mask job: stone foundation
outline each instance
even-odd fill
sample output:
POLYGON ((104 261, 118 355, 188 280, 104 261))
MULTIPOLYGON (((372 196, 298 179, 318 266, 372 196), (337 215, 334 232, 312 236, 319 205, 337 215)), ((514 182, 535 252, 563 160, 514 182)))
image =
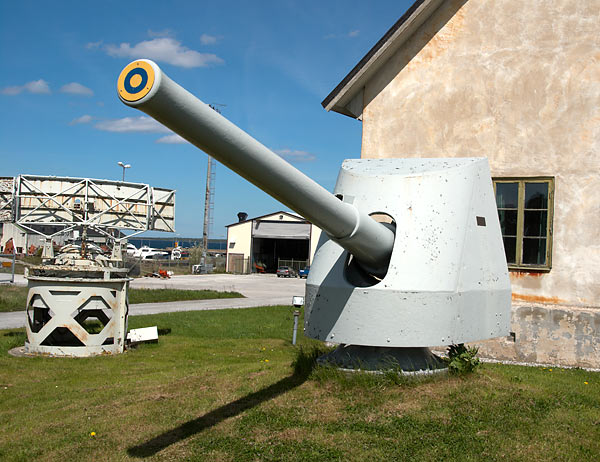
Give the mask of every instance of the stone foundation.
POLYGON ((534 304, 513 304, 511 314, 511 336, 473 343, 478 346, 481 357, 503 361, 507 360, 519 362, 549 364, 560 366, 592 368, 596 369, 600 368, 600 309, 569 306, 534 304))

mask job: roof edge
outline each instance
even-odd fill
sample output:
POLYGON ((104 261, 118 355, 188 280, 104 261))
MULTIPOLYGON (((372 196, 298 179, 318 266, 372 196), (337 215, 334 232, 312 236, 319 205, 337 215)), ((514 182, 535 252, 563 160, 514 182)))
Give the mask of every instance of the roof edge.
POLYGON ((226 228, 237 225, 254 221, 255 220, 259 220, 264 218, 270 216, 278 214, 282 214, 305 221, 309 223, 305 218, 299 215, 293 213, 280 210, 280 211, 273 212, 263 215, 251 218, 249 218, 243 221, 239 222, 240 221, 227 225, 225 225, 226 228))
POLYGON ((390 55, 396 51, 437 8, 444 0, 416 0, 400 18, 367 53, 322 102, 321 105, 328 111, 332 110, 346 116, 357 118, 360 114, 354 114, 344 107, 363 86, 368 77, 385 62, 390 55))

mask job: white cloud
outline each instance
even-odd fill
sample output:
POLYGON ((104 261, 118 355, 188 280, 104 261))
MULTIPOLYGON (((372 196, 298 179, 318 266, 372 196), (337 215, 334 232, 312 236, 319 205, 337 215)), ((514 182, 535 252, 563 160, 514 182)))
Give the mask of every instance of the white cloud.
POLYGON ((89 49, 96 49, 100 48, 103 44, 103 42, 101 39, 100 41, 94 42, 90 42, 86 44, 86 48, 89 49))
POLYGON ((84 96, 93 96, 94 92, 89 88, 83 85, 76 82, 72 82, 64 85, 61 87, 60 92, 65 93, 84 96))
POLYGON ((47 82, 41 79, 30 82, 24 85, 25 89, 31 93, 38 94, 47 94, 51 93, 49 86, 47 82))
MULTIPOLYGON (((121 133, 151 133, 168 134, 159 138, 154 142, 162 144, 184 144, 188 143, 185 139, 174 133, 169 129, 158 122, 154 119, 146 116, 141 116, 137 117, 128 117, 120 119, 111 119, 99 122, 94 125, 97 130, 121 133)), ((74 120, 84 119, 78 123, 86 123, 85 115, 80 118, 74 120)), ((76 123, 73 120, 72 124, 76 123)))
POLYGON ((3 88, 0 93, 7 95, 17 95, 23 92, 28 92, 34 94, 50 94, 51 92, 48 83, 42 79, 37 80, 29 82, 21 86, 11 86, 3 88))
POLYGON ((210 34, 202 34, 200 38, 200 41, 202 45, 209 45, 216 44, 221 38, 221 37, 209 35, 210 34))
POLYGON ((1 90, 1 93, 7 95, 16 95, 22 92, 24 88, 25 87, 19 86, 8 86, 10 87, 6 87, 1 90))
POLYGON ((186 68, 205 67, 212 65, 222 64, 225 61, 213 54, 203 53, 193 50, 181 45, 181 43, 173 38, 164 37, 141 42, 132 46, 128 43, 122 43, 119 45, 106 45, 104 48, 109 55, 116 57, 138 58, 142 57, 151 59, 186 68))
POLYGON ((297 150, 293 150, 285 148, 283 149, 275 150, 274 152, 286 160, 293 162, 310 162, 316 160, 316 156, 313 154, 306 151, 297 150))
POLYGON ((169 129, 162 125, 152 118, 144 116, 137 117, 128 117, 120 119, 112 119, 103 121, 96 123, 95 128, 104 131, 124 133, 129 132, 154 133, 173 133, 169 129))
POLYGON ((171 134, 173 135, 168 135, 160 138, 156 140, 156 143, 167 144, 185 144, 189 142, 177 134, 171 134))
MULTIPOLYGON (((123 133, 167 133, 167 135, 157 139, 154 143, 169 144, 187 144, 186 140, 159 123, 151 117, 141 116, 137 117, 126 117, 122 119, 116 119, 104 120, 93 126, 97 129, 108 132, 123 133)), ((85 123, 84 120, 78 123, 85 123)), ((81 119, 87 116, 82 116, 81 119)))
POLYGON ((324 39, 336 39, 353 38, 358 37, 360 33, 360 30, 356 29, 342 34, 337 34, 331 33, 324 36, 324 39))
POLYGON ((174 35, 172 30, 168 29, 164 29, 159 31, 155 31, 150 29, 147 32, 150 37, 171 37, 174 35))
POLYGON ((92 116, 88 115, 82 115, 82 116, 71 121, 69 125, 85 124, 89 123, 93 120, 92 116))

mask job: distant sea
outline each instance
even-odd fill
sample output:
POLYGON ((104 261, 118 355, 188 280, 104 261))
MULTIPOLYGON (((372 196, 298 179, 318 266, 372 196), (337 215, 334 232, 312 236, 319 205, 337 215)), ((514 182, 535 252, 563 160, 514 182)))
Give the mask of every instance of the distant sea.
MULTIPOLYGON (((191 248, 201 244, 202 239, 198 238, 181 238, 177 239, 147 238, 134 238, 136 237, 128 239, 128 242, 132 244, 139 249, 141 246, 148 246, 153 248, 162 249, 171 248, 175 247, 176 242, 181 248, 191 248)), ((208 239, 208 250, 226 250, 226 239, 208 239)))

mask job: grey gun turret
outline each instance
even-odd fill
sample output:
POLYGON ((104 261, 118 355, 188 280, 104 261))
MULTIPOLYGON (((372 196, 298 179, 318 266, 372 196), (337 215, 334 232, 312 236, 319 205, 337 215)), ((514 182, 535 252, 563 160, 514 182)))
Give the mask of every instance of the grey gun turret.
POLYGON ((153 61, 137 60, 126 66, 118 78, 118 94, 124 103, 143 111, 324 230, 306 283, 305 332, 307 336, 342 344, 331 357, 333 362, 351 368, 347 356, 358 357, 362 367, 380 368, 392 355, 405 371, 440 367, 440 361, 432 357, 427 347, 462 343, 507 335, 509 330, 511 293, 502 239, 488 163, 486 158, 382 159, 344 160, 333 194, 327 191, 167 77, 153 61), (388 217, 389 224, 375 222, 374 215, 388 217))
POLYGON ((371 273, 381 277, 386 272, 394 241, 394 233, 386 226, 377 222, 351 205, 343 202, 232 123, 166 76, 154 62, 147 60, 138 60, 128 65, 122 72, 118 81, 119 98, 127 105, 140 109, 296 212, 323 230, 332 239, 353 255, 371 273))

